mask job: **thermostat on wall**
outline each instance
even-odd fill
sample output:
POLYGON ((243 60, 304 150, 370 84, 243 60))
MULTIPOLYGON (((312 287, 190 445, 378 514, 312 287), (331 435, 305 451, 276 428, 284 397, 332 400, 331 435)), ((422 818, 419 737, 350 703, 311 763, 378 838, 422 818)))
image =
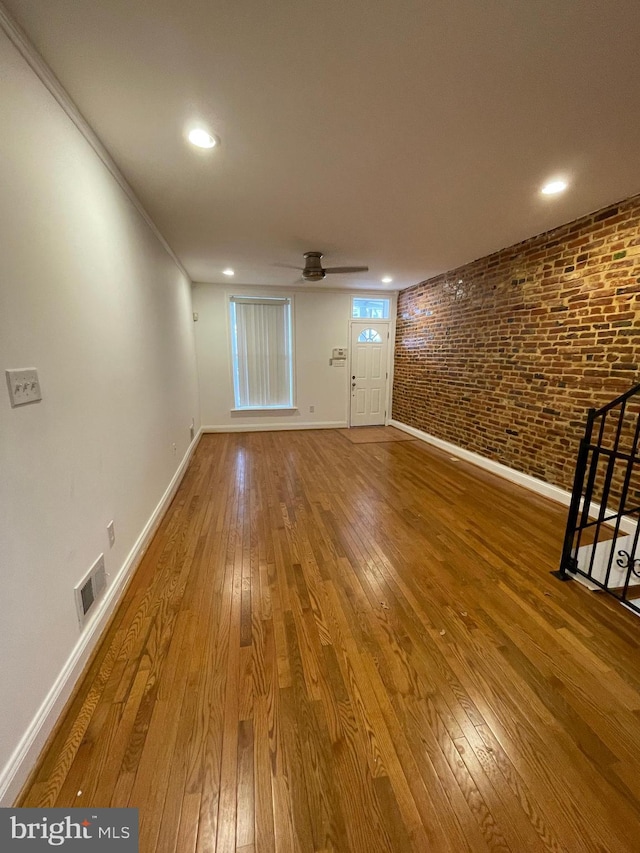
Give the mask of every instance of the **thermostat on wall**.
POLYGON ((347 359, 347 348, 337 347, 332 349, 332 357, 334 360, 341 359, 347 359))

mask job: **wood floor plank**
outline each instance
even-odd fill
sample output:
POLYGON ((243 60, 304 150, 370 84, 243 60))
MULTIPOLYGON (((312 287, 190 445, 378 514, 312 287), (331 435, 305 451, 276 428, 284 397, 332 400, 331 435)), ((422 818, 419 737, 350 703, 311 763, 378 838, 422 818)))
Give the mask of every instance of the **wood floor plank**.
MULTIPOLYGON (((196 848, 200 807, 200 794, 185 794, 182 801, 180 812, 180 822, 178 828, 177 840, 174 849, 175 853, 194 853, 196 848)), ((167 853, 170 853, 170 848, 167 846, 167 853)))
POLYGON ((372 430, 364 443, 352 443, 336 430, 204 435, 171 505, 19 802, 31 806, 135 806, 140 809, 141 853, 522 853, 637 853, 640 834, 640 630, 638 620, 608 599, 551 578, 562 544, 565 510, 419 441, 391 441, 372 430))
POLYGON ((267 709, 268 698, 263 695, 255 699, 253 707, 254 715, 253 721, 254 737, 254 799, 255 821, 254 836, 257 849, 266 853, 275 853, 274 805, 274 795, 272 789, 272 766, 270 750, 269 727, 269 715, 267 709))

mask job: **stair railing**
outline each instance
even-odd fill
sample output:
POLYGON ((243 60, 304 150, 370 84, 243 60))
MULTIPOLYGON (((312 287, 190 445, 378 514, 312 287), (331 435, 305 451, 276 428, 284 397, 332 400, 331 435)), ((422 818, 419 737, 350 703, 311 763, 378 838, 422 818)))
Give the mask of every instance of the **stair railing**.
POLYGON ((578 575, 586 578, 589 583, 613 595, 625 605, 640 614, 640 453, 640 383, 600 409, 590 409, 579 449, 560 565, 554 575, 564 581, 578 575))

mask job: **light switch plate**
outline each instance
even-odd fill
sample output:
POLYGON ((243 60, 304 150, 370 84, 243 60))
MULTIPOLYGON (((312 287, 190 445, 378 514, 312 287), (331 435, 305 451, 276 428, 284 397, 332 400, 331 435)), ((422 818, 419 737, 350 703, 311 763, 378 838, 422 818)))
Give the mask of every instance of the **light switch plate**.
POLYGON ((10 369, 5 371, 11 404, 14 407, 41 400, 42 396, 37 371, 34 367, 24 369, 10 369))

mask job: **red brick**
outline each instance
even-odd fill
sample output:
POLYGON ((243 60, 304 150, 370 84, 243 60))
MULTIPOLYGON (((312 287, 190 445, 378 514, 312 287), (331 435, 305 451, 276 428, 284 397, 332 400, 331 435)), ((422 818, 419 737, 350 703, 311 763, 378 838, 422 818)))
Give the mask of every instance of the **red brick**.
POLYGON ((567 489, 571 487, 577 450, 588 408, 601 406, 640 381, 640 256, 612 261, 613 252, 640 243, 640 195, 410 288, 399 293, 393 398, 393 418, 567 489))

